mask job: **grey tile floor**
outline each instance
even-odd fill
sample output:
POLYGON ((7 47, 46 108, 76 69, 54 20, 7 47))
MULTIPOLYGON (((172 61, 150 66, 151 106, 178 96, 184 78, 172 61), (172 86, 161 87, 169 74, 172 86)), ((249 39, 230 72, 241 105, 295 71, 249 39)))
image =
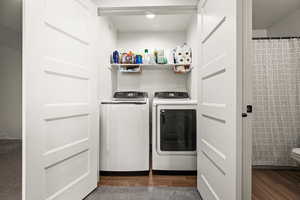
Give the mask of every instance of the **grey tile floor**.
POLYGON ((106 186, 104 187, 100 187, 87 197, 85 200, 201 200, 196 188, 180 187, 118 187, 114 186, 110 187, 106 186))

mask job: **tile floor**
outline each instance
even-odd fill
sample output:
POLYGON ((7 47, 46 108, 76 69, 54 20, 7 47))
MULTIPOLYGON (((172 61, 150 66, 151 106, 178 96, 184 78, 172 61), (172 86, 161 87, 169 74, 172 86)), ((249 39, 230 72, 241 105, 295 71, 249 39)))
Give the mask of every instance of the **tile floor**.
POLYGON ((22 177, 22 148, 21 141, 15 140, 0 140, 0 200, 21 200, 22 177))
POLYGON ((192 187, 126 187, 106 186, 101 186, 84 200, 201 200, 196 188, 192 187))

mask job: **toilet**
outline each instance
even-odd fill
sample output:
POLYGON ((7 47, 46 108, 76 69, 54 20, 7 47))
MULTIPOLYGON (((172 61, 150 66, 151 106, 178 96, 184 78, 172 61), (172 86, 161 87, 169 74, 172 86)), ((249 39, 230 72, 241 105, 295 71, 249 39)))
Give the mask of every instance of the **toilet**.
POLYGON ((291 157, 296 161, 299 166, 300 164, 300 148, 295 148, 293 149, 292 150, 291 157))

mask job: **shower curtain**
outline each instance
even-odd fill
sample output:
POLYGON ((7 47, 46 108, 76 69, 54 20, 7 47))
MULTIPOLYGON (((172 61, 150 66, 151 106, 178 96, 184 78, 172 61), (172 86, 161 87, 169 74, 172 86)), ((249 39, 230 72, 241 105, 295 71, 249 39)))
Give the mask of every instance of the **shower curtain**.
POLYGON ((295 166, 295 162, 290 157, 292 148, 300 147, 300 58, 300 39, 284 39, 280 40, 253 40, 254 58, 254 71, 253 94, 254 106, 253 135, 253 165, 260 166, 295 166))

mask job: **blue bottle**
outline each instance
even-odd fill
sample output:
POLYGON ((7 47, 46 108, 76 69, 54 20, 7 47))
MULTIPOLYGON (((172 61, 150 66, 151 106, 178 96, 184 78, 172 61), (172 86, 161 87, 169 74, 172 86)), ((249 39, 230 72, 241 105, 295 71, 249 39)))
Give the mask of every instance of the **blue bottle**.
POLYGON ((136 55, 135 59, 135 63, 138 64, 142 64, 143 63, 142 58, 142 56, 140 55, 136 55))
POLYGON ((116 64, 120 63, 119 62, 119 52, 117 50, 113 52, 113 62, 116 64))

